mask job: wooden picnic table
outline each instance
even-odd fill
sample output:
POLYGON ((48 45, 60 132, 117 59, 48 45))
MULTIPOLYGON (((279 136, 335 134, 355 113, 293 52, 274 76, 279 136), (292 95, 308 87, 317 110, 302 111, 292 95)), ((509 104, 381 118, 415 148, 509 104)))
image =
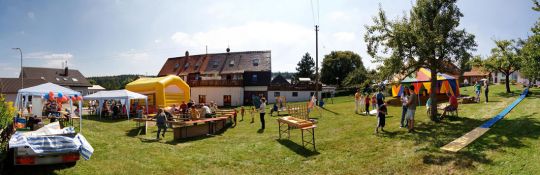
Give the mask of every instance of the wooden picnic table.
POLYGON ((299 129, 301 130, 302 138, 302 145, 305 149, 305 145, 308 144, 313 145, 313 148, 316 152, 315 135, 315 128, 317 127, 314 123, 310 121, 297 118, 290 116, 284 116, 286 117, 281 117, 277 119, 278 123, 279 140, 280 139, 282 138, 282 134, 287 134, 287 139, 290 139, 290 130, 293 129, 299 129), (307 133, 312 136, 308 138, 305 138, 304 132, 308 132, 307 133), (287 125, 287 127, 282 126, 283 125, 287 125))

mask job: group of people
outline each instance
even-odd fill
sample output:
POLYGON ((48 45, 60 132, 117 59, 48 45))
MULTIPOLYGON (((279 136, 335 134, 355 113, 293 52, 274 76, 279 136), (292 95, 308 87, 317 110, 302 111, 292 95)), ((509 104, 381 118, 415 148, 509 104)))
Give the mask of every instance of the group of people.
MULTIPOLYGON (((196 105, 191 100, 187 104, 184 102, 178 106, 174 105, 167 109, 163 108, 159 108, 155 117, 156 123, 158 130, 156 138, 159 139, 161 134, 161 137, 165 137, 165 133, 168 127, 171 127, 171 125, 167 125, 167 121, 173 120, 173 114, 180 114, 180 116, 186 116, 190 120, 198 120, 202 118, 210 118, 216 116, 216 111, 219 109, 216 103, 212 102, 208 105, 203 103, 196 105)), ((266 101, 265 97, 260 99, 261 104, 258 108, 252 107, 251 113, 251 123, 254 123, 254 113, 259 113, 261 124, 261 130, 265 130, 265 115, 266 101)), ((233 109, 234 127, 237 123, 237 119, 236 121, 238 111, 235 109, 233 109)), ((240 109, 240 113, 243 119, 246 111, 243 105, 240 109)), ((138 109, 137 112, 142 114, 144 112, 138 109)))
POLYGON ((387 105, 385 101, 385 97, 382 92, 382 88, 379 88, 376 93, 372 95, 368 93, 364 94, 360 93, 359 89, 355 94, 355 113, 358 114, 365 112, 366 116, 370 115, 370 103, 373 110, 376 110, 376 114, 378 119, 377 126, 375 130, 375 134, 379 132, 379 128, 383 131, 384 131, 385 121, 385 117, 387 114, 387 105), (365 106, 365 111, 363 111, 359 112, 359 108, 361 110, 361 106, 365 106))
MULTIPOLYGON (((480 101, 480 95, 482 91, 482 86, 480 82, 476 81, 474 87, 476 96, 475 100, 478 104, 480 101)), ((489 83, 486 79, 484 82, 483 80, 483 86, 485 98, 485 103, 488 103, 489 87, 489 83)))

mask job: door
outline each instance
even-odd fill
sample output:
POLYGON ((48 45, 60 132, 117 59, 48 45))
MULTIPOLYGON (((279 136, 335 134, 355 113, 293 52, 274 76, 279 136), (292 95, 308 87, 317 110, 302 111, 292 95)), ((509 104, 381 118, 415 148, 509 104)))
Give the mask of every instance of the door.
POLYGON ((223 98, 223 105, 226 106, 231 106, 231 103, 232 99, 231 95, 224 95, 223 98))

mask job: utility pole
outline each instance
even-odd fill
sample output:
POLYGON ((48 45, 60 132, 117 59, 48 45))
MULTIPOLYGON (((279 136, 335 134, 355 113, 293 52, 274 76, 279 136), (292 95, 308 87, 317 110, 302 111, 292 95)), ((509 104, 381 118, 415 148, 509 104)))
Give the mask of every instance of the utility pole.
MULTIPOLYGON (((319 75, 318 62, 319 64, 318 59, 318 36, 319 26, 317 25, 315 25, 316 41, 316 73, 315 71, 316 77, 315 92, 315 96, 318 102, 320 100, 319 97, 319 93, 318 95, 319 89, 318 87, 319 83, 319 75)), ((316 103, 315 105, 317 105, 316 103)))

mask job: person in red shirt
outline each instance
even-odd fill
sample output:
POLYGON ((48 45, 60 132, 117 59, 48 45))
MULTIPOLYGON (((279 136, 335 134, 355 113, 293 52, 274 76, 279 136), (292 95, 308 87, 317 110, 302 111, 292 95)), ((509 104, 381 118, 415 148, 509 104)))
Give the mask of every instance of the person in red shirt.
POLYGON ((365 106, 366 116, 370 114, 369 113, 370 99, 369 94, 366 95, 364 101, 365 99, 364 103, 365 101, 365 106))
POLYGON ((454 111, 457 110, 458 106, 458 101, 454 94, 447 94, 449 97, 449 105, 445 107, 443 113, 440 118, 442 119, 445 116, 446 112, 450 111, 454 111))

